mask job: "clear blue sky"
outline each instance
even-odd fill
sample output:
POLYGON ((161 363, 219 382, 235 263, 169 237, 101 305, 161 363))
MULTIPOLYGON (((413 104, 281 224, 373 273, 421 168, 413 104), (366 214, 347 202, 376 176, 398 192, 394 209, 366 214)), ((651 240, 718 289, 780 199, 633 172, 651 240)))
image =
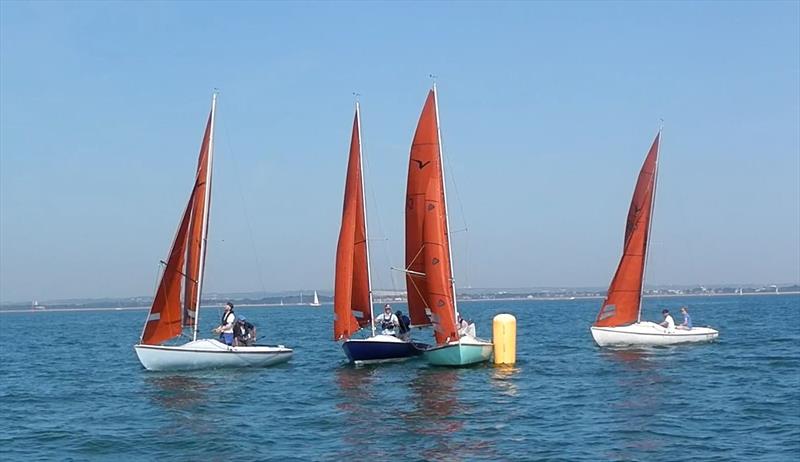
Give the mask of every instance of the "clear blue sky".
POLYGON ((212 88, 220 88, 214 193, 206 291, 235 291, 331 288, 355 90, 361 95, 376 287, 403 288, 402 279, 387 268, 402 265, 405 176, 411 138, 433 73, 438 75, 443 146, 456 183, 448 183, 453 227, 470 229, 453 235, 457 284, 476 287, 607 286, 621 252, 625 218, 636 175, 662 117, 665 123, 648 284, 696 284, 800 281, 800 9, 797 2, 352 3, 198 2, 4 2, 0 3, 0 301, 85 297, 151 295, 159 262, 166 254, 190 187, 212 88))

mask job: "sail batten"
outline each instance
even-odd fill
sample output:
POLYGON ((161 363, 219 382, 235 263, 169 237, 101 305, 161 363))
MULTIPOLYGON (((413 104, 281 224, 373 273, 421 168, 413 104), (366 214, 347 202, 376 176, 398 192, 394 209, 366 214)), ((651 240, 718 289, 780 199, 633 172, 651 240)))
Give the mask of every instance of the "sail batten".
POLYGON ((455 321, 455 305, 444 184, 435 87, 429 93, 423 108, 412 144, 409 163, 406 202, 406 282, 411 323, 416 326, 433 324, 435 336, 438 344, 457 339, 455 321))
POLYGON ((360 120, 359 108, 357 104, 354 120, 349 153, 343 204, 342 220, 337 247, 334 298, 334 340, 348 339, 360 329, 372 323, 372 308, 371 285, 369 269, 367 228, 361 155, 360 120))
POLYGON ((623 250, 622 256, 594 325, 598 327, 613 327, 631 324, 640 320, 641 302, 654 200, 660 137, 660 132, 654 140, 641 168, 634 191, 627 217, 623 250))

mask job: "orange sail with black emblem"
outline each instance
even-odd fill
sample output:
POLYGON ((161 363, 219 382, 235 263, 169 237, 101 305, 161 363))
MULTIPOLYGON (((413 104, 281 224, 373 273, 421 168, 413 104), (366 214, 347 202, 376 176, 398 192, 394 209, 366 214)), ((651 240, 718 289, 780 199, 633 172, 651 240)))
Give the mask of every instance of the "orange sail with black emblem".
POLYGON ((654 140, 640 171, 627 217, 623 254, 600 311, 594 324, 598 327, 613 327, 631 324, 640 320, 641 302, 650 230, 655 194, 660 134, 654 140))
POLYGON ((205 237, 207 233, 209 192, 211 174, 210 167, 211 158, 209 146, 211 142, 215 106, 212 101, 212 109, 208 119, 198 161, 194 185, 169 254, 142 336, 141 343, 152 345, 159 344, 180 335, 184 326, 196 327, 196 311, 199 305, 199 297, 204 261, 205 237), (184 296, 183 305, 181 301, 182 288, 184 296))
POLYGON ((443 343, 448 338, 455 339, 455 302, 450 253, 442 163, 435 86, 429 93, 422 111, 412 144, 408 172, 406 204, 406 280, 409 309, 412 325, 434 325, 437 343, 443 343))
POLYGON ((334 303, 334 340, 340 340, 349 338, 362 327, 372 323, 372 308, 365 200, 363 181, 363 171, 361 158, 360 123, 360 110, 357 102, 353 126, 346 179, 342 217, 336 256, 334 303))

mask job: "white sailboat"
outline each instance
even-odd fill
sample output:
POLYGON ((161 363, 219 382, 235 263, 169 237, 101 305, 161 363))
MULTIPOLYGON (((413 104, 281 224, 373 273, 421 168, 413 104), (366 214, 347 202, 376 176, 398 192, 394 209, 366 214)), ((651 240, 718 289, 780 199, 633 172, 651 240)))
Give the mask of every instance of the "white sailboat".
POLYGON ((213 155, 213 141, 217 94, 214 93, 199 157, 194 186, 181 220, 165 266, 154 300, 143 328, 139 343, 134 346, 138 359, 146 369, 155 371, 200 369, 204 368, 265 366, 288 361, 292 355, 292 350, 281 345, 229 346, 215 339, 197 339, 198 323, 204 272, 210 208, 213 155), (184 328, 191 331, 191 341, 183 344, 165 344, 184 335, 184 328))
POLYGON ((668 329, 652 322, 641 321, 641 313, 644 281, 657 182, 660 130, 641 168, 628 214, 623 253, 618 267, 600 311, 595 322, 590 329, 594 341, 600 346, 626 346, 667 345, 710 341, 718 337, 718 331, 708 327, 694 327, 690 329, 668 329))
POLYGON ((317 307, 321 306, 321 302, 320 304, 318 296, 316 289, 314 292, 313 299, 311 303, 309 303, 309 306, 316 307, 317 307))

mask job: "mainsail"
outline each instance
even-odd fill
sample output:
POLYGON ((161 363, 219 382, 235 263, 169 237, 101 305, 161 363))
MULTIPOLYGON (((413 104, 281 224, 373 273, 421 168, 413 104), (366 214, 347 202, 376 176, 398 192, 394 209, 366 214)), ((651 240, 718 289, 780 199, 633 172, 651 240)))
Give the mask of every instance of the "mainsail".
POLYGON ((211 116, 210 114, 207 124, 198 161, 197 174, 193 192, 192 211, 192 216, 189 230, 186 263, 186 273, 187 280, 185 284, 183 326, 193 326, 195 321, 195 311, 198 300, 198 284, 200 269, 200 252, 202 247, 202 239, 204 211, 205 207, 208 170, 208 151, 211 132, 211 116))
POLYGON ((605 300, 594 324, 599 327, 612 327, 630 324, 639 321, 643 283, 650 229, 655 193, 660 132, 654 140, 640 171, 627 217, 623 254, 605 300))
POLYGON ((142 334, 141 343, 156 345, 180 335, 184 326, 196 326, 196 311, 199 305, 203 268, 205 257, 205 246, 208 224, 208 209, 210 200, 211 154, 216 96, 214 95, 211 112, 208 119, 199 156, 194 185, 177 231, 142 334), (185 298, 181 304, 181 292, 185 298))
POLYGON ((345 187, 342 218, 336 257, 334 305, 334 340, 347 339, 361 328, 372 323, 372 307, 371 303, 368 248, 362 166, 361 161, 360 120, 359 107, 357 103, 352 133, 345 187))
POLYGON ((444 185, 436 103, 436 87, 428 93, 412 144, 408 172, 406 207, 406 280, 409 310, 412 325, 434 325, 437 343, 444 343, 449 339, 456 339, 454 296, 444 189, 444 185))

